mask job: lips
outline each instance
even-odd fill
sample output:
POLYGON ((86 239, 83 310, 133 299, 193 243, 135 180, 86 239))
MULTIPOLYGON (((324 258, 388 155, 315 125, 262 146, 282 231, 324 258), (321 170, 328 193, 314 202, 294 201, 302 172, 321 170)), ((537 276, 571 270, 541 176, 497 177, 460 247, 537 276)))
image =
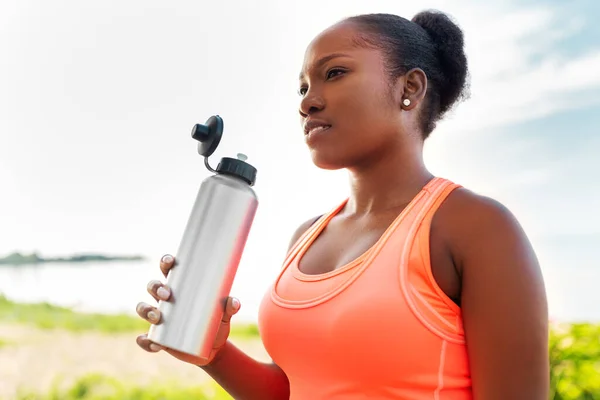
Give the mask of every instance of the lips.
POLYGON ((319 126, 309 130, 306 134, 307 136, 311 136, 322 132, 325 131, 331 127, 329 126, 319 126))
POLYGON ((305 135, 310 135, 327 130, 332 126, 325 121, 321 120, 306 120, 304 124, 304 131, 305 135))

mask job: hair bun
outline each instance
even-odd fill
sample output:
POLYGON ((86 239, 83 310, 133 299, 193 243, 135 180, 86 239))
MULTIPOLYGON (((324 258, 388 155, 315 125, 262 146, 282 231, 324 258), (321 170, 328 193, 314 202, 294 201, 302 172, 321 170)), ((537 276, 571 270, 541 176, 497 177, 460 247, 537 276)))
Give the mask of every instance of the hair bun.
POLYGON ((425 30, 436 47, 441 69, 444 73, 446 80, 446 90, 441 91, 447 95, 440 98, 441 113, 445 113, 462 93, 465 83, 468 69, 466 56, 464 50, 464 38, 462 30, 457 25, 447 14, 433 10, 427 10, 419 13, 413 17, 412 22, 420 26, 425 30))

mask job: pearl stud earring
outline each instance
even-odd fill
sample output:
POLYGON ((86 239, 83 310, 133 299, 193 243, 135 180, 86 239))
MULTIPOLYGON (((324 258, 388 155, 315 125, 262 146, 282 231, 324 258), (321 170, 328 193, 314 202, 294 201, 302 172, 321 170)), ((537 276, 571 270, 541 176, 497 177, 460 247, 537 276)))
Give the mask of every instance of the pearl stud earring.
POLYGON ((408 107, 411 103, 412 102, 408 99, 404 99, 403 101, 403 105, 408 107))

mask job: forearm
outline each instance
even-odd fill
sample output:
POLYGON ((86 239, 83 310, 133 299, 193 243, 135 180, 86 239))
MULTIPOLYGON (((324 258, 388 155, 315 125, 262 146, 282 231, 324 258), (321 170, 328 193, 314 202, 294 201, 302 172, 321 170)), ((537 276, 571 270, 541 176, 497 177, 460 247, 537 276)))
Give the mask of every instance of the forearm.
POLYGON ((289 384, 286 375, 279 367, 272 363, 263 363, 251 358, 228 341, 209 365, 201 368, 206 372, 233 397, 240 400, 285 400, 289 399, 289 384))

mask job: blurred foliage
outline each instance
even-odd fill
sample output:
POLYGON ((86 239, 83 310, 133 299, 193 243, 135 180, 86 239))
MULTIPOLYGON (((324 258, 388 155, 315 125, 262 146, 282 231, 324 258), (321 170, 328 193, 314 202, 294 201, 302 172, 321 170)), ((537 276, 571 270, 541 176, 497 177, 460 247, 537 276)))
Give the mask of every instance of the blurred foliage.
MULTIPOLYGON (((136 316, 125 314, 119 314, 115 315, 77 312, 65 307, 58 306, 47 303, 21 303, 13 302, 0 294, 0 322, 29 324, 42 329, 63 329, 75 332, 93 331, 107 333, 146 332, 149 328, 149 323, 136 316)), ((231 336, 242 339, 252 339, 260 337, 256 324, 237 324, 233 323, 231 327, 231 336)))
POLYGON ((600 325, 584 323, 572 324, 554 325, 551 331, 549 345, 551 369, 551 391, 550 400, 600 400, 600 325))
POLYGON ((90 374, 80 378, 69 388, 61 389, 57 383, 47 394, 39 394, 28 392, 22 392, 18 394, 15 400, 188 400, 193 399, 202 400, 206 399, 221 400, 228 400, 233 399, 224 390, 214 383, 196 387, 179 387, 176 382, 168 384, 153 384, 141 386, 126 384, 113 378, 97 374, 90 374))
POLYGON ((0 258, 0 264, 12 265, 33 264, 38 263, 42 260, 38 253, 35 252, 27 255, 16 252, 0 258))
MULTIPOLYGON (((551 369, 551 391, 550 400, 600 400, 600 324, 577 323, 575 324, 553 324, 550 331, 549 350, 551 369)), ((13 302, 0 295, 0 322, 29 324, 44 329, 65 329, 76 332, 97 331, 108 333, 147 332, 148 323, 135 316, 79 313, 70 309, 45 303, 25 304, 13 302)), ((139 400, 152 399, 228 399, 227 395, 219 388, 212 387, 190 388, 178 388, 176 384, 138 388, 101 376, 92 375, 81 378, 71 389, 62 392, 55 388, 49 394, 42 396, 32 394, 22 395, 18 400, 36 400, 107 399, 139 400)), ((233 324, 231 334, 232 338, 259 340, 259 333, 256 324, 233 324)), ((0 348, 4 345, 16 343, 0 340, 0 348)))
POLYGON ((92 330, 107 333, 113 333, 137 331, 143 332, 148 329, 149 324, 139 318, 124 314, 114 315, 109 315, 90 313, 80 313, 64 307, 55 306, 48 303, 15 303, 0 294, 0 322, 17 323, 23 323, 30 324, 42 329, 51 329, 60 328, 75 332, 92 330))
POLYGON ((230 336, 237 338, 244 339, 260 339, 260 334, 257 325, 252 323, 243 324, 241 323, 233 323, 232 321, 231 326, 230 336))
POLYGON ((24 254, 17 252, 15 252, 0 258, 0 265, 11 265, 9 266, 49 263, 74 263, 95 262, 118 261, 140 261, 144 260, 144 257, 139 255, 127 256, 111 256, 100 254, 79 254, 66 257, 57 257, 49 258, 40 256, 39 253, 35 252, 28 254, 24 254))
POLYGON ((15 343, 13 341, 2 339, 4 338, 0 338, 0 348, 10 345, 14 345, 15 343))

